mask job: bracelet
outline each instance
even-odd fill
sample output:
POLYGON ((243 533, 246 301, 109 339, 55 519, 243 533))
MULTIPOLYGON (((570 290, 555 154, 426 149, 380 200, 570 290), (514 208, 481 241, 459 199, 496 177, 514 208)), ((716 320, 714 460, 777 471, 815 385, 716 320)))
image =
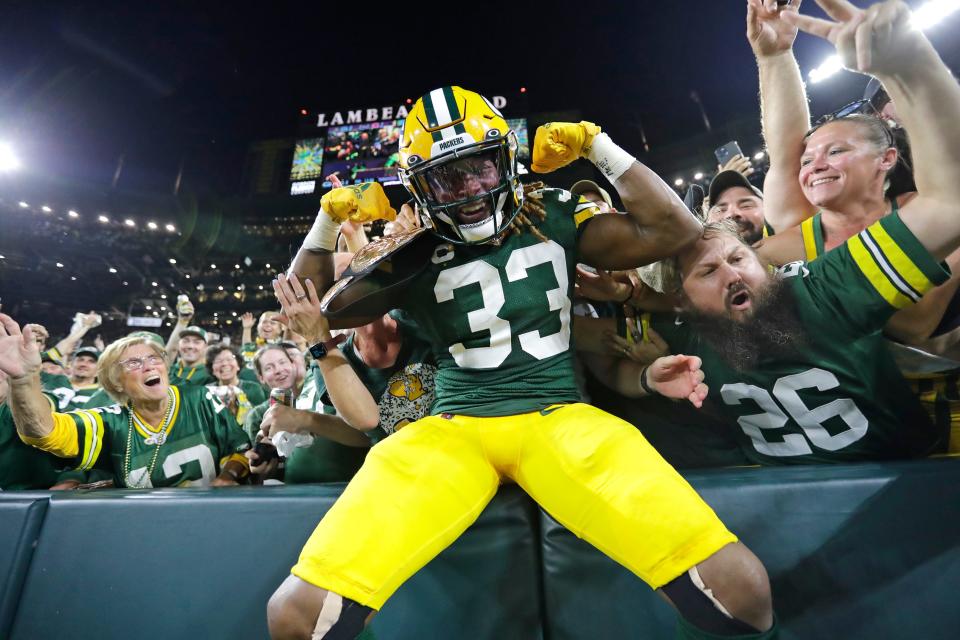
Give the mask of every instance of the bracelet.
POLYGON ((651 388, 648 384, 646 380, 646 375, 649 368, 649 364, 642 369, 640 376, 640 384, 643 390, 649 395, 655 395, 657 392, 651 388))

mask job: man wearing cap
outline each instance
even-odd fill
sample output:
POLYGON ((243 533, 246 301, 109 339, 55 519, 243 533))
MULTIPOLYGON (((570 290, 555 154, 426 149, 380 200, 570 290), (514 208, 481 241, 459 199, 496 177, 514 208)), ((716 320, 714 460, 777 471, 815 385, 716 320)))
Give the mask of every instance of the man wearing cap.
POLYGON ((745 241, 753 245, 763 238, 774 234, 774 230, 764 219, 763 194, 758 188, 751 184, 745 176, 736 170, 726 170, 716 174, 709 187, 709 208, 706 214, 707 222, 717 222, 731 218, 737 225, 745 241))
POLYGON ((78 349, 73 356, 69 374, 69 380, 75 393, 69 402, 66 410, 85 408, 88 403, 100 388, 96 376, 97 364, 100 354, 99 350, 91 346, 85 346, 78 349))
POLYGON ((203 385, 215 382, 215 378, 209 373, 204 363, 207 345, 206 340, 206 331, 198 326, 192 325, 180 330, 177 345, 178 358, 171 368, 169 373, 172 384, 179 385, 189 384, 196 385, 203 385))
POLYGON ((601 187, 596 182, 589 180, 580 180, 570 187, 570 192, 574 195, 580 195, 595 204, 601 213, 617 212, 609 192, 601 187))

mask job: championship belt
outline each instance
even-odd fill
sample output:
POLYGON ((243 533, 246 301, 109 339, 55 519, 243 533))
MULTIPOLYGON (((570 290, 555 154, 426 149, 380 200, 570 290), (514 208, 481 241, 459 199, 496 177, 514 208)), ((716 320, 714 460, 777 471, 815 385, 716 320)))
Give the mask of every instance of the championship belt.
POLYGON ((420 227, 382 238, 366 245, 358 250, 339 280, 325 293, 320 302, 322 313, 330 319, 375 317, 399 306, 399 301, 408 283, 424 269, 433 250, 441 241, 426 228, 420 227), (376 272, 376 277, 369 277, 376 272))

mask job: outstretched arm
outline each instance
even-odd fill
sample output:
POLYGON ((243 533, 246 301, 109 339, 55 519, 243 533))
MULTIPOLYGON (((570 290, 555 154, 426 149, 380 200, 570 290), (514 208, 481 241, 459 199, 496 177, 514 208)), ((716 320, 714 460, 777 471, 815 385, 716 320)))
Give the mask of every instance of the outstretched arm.
POLYGON ((798 177, 805 136, 810 127, 810 114, 802 76, 792 49, 798 31, 795 25, 780 17, 786 13, 796 14, 802 0, 794 0, 788 5, 778 6, 775 0, 747 0, 747 37, 756 58, 759 74, 760 99, 762 128, 770 167, 764 181, 764 219, 779 233, 798 224, 815 213, 816 208, 807 201, 800 188, 798 177))
POLYGON ((22 333, 19 326, 10 316, 0 313, 0 369, 8 375, 10 409, 19 434, 32 438, 41 438, 51 433, 54 426, 50 404, 41 392, 40 374, 41 360, 39 348, 29 326, 22 333))
POLYGON ((796 14, 785 14, 784 18, 793 22, 802 30, 825 39, 835 45, 843 63, 848 68, 874 75, 881 81, 896 105, 905 129, 910 132, 914 166, 918 195, 902 208, 900 215, 904 223, 931 254, 938 259, 944 259, 960 245, 960 216, 956 210, 960 199, 960 126, 960 86, 921 31, 912 27, 909 7, 899 0, 888 0, 861 10, 846 0, 816 0, 833 20, 824 20, 796 14))
POLYGON ((72 354, 83 337, 89 330, 99 324, 99 320, 96 313, 92 311, 88 314, 84 314, 81 324, 65 338, 57 343, 55 348, 65 357, 72 354))

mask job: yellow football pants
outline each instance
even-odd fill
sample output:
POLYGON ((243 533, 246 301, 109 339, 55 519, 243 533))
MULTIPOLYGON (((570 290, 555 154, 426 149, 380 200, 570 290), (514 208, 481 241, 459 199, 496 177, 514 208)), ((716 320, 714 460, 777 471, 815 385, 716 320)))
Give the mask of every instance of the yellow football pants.
POLYGON ((363 466, 309 538, 291 572, 307 582, 378 610, 401 584, 460 536, 477 518, 505 479, 514 481, 561 524, 640 577, 653 588, 660 587, 736 539, 697 494, 647 442, 635 427, 590 405, 576 404, 555 406, 540 412, 502 417, 431 416, 410 424, 372 448, 363 466))

